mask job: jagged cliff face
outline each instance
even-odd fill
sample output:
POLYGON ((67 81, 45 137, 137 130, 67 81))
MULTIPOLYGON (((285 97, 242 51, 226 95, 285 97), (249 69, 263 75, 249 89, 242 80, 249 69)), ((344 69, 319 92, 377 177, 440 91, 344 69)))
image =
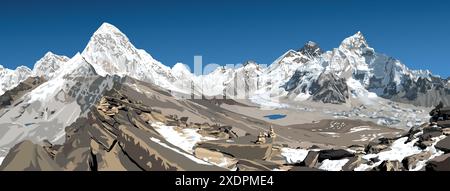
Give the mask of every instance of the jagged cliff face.
POLYGON ((434 106, 441 102, 446 105, 450 105, 450 88, 445 80, 435 77, 428 78, 419 78, 414 82, 411 80, 406 80, 403 85, 403 90, 395 93, 386 95, 386 98, 395 101, 417 105, 428 106, 434 106))
POLYGON ((29 77, 14 88, 5 92, 4 94, 0 96, 0 108, 5 108, 17 102, 21 97, 27 93, 40 85, 46 81, 43 77, 29 77))

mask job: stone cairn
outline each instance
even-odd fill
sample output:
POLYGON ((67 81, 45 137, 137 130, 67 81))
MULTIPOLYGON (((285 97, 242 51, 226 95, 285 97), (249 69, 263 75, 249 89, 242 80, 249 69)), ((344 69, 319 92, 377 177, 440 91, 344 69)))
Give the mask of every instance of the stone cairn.
POLYGON ((111 105, 107 100, 105 97, 102 97, 98 106, 97 105, 97 109, 103 111, 106 115, 111 116, 112 116, 116 115, 119 111, 119 109, 121 109, 125 106, 119 105, 111 105))
POLYGON ((264 144, 266 141, 266 137, 261 131, 260 134, 259 134, 257 139, 256 144, 264 144))
POLYGON ((268 137, 274 139, 272 138, 276 138, 277 135, 276 134, 274 131, 273 126, 270 126, 269 132, 268 133, 268 137))
POLYGON ((271 138, 273 140, 277 136, 273 128, 273 126, 271 126, 268 132, 262 133, 264 132, 260 132, 255 143, 258 144, 262 144, 266 143, 266 138, 271 138))

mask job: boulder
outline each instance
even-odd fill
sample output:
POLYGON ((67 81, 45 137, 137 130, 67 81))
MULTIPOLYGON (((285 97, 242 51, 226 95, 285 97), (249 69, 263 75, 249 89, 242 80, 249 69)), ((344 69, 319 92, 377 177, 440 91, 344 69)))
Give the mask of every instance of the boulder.
POLYGON ((319 162, 323 162, 322 161, 327 159, 332 160, 339 160, 344 158, 356 156, 354 154, 346 150, 342 149, 331 149, 329 150, 323 150, 319 151, 319 156, 318 158, 319 162))
POLYGON ((29 141, 23 141, 13 147, 3 161, 2 165, 0 167, 0 171, 58 171, 62 170, 57 164, 42 147, 29 141))
POLYGON ((384 150, 389 148, 389 146, 385 144, 381 144, 373 143, 374 142, 370 143, 366 146, 365 151, 368 154, 376 154, 384 150))
POLYGON ((342 168, 343 171, 352 171, 357 167, 363 163, 364 161, 360 155, 356 156, 355 156, 349 159, 349 160, 342 168))
POLYGON ((442 135, 442 130, 440 128, 432 127, 427 127, 429 128, 424 128, 423 130, 423 134, 419 136, 419 140, 422 141, 429 141, 434 137, 440 137, 438 136, 442 135))
POLYGON ((379 157, 377 156, 369 159, 372 163, 376 163, 380 161, 379 157))
POLYGON ((244 137, 240 137, 236 139, 232 139, 231 142, 226 140, 208 141, 198 143, 197 148, 203 148, 207 149, 221 152, 232 156, 239 159, 258 160, 264 160, 270 158, 272 151, 272 143, 268 142, 264 144, 255 144, 254 142, 258 138, 255 136, 246 136, 244 137))
POLYGON ((409 130, 406 134, 403 135, 405 136, 412 136, 417 133, 422 131, 424 127, 429 126, 427 125, 425 126, 414 126, 411 128, 409 130))
POLYGON ((449 153, 450 151, 450 137, 448 137, 444 138, 445 139, 439 141, 435 146, 435 148, 439 149, 440 150, 446 152, 444 153, 449 153))
POLYGON ((442 128, 438 127, 430 126, 423 128, 423 133, 426 134, 424 133, 437 132, 442 132, 442 128))
POLYGON ((435 142, 431 140, 422 141, 420 140, 413 145, 416 146, 417 146, 422 149, 426 149, 427 147, 432 146, 432 144, 435 142))
POLYGON ((309 151, 306 157, 301 163, 300 165, 303 166, 309 167, 311 168, 316 166, 318 162, 319 156, 319 152, 315 151, 309 151))
POLYGON ((421 161, 423 161, 429 159, 432 155, 432 153, 428 151, 429 152, 423 152, 413 155, 406 157, 402 160, 402 163, 405 169, 410 170, 416 168, 417 163, 421 161))
POLYGON ((383 137, 378 139, 380 145, 381 144, 386 145, 390 145, 395 141, 400 138, 402 137, 398 137, 390 138, 383 137))
POLYGON ((188 117, 181 117, 180 120, 182 123, 187 123, 188 119, 188 117))
POLYGON ((403 170, 403 166, 402 165, 399 161, 395 160, 396 161, 387 160, 389 161, 384 161, 378 166, 373 169, 376 171, 401 171, 403 170))
POLYGON ((436 157, 433 159, 427 162, 426 168, 425 166, 426 171, 450 171, 450 153, 436 157))
POLYGON ((407 137, 408 137, 407 141, 405 142, 407 143, 411 141, 415 138, 414 135, 422 131, 425 126, 425 125, 421 126, 415 126, 410 129, 407 133, 402 136, 407 137))
POLYGON ((424 135, 419 136, 419 139, 425 141, 431 140, 432 138, 441 136, 442 134, 442 132, 434 131, 436 132, 429 132, 422 134, 424 135))

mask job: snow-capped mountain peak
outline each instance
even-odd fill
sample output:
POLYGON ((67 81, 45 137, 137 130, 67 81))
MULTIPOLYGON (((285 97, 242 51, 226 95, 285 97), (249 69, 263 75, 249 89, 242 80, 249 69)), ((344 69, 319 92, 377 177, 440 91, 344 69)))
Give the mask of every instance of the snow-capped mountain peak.
POLYGON ((104 22, 96 31, 94 34, 94 35, 98 34, 102 34, 106 33, 115 34, 119 36, 125 36, 118 28, 111 24, 106 22, 104 22))
POLYGON ((57 55, 49 51, 39 60, 35 63, 33 70, 33 74, 37 76, 42 76, 48 80, 49 79, 53 78, 63 66, 69 59, 68 57, 64 56, 57 55))
POLYGON ((247 60, 249 61, 245 61, 243 64, 244 68, 246 66, 258 65, 255 61, 251 60, 247 60))
POLYGON ((175 77, 179 79, 186 79, 190 80, 193 76, 193 74, 188 67, 188 66, 182 63, 176 63, 171 69, 172 75, 175 77))
POLYGON ((13 70, 6 68, 4 68, 1 64, 0 67, 0 95, 1 95, 6 91, 16 86, 21 82, 29 77, 32 73, 31 69, 25 66, 20 66, 13 70))
POLYGON ((312 41, 308 41, 299 51, 301 53, 310 57, 313 57, 318 56, 323 53, 320 47, 317 43, 312 41))
POLYGON ((31 72, 31 69, 25 66, 18 66, 15 71, 20 75, 27 74, 31 72))
MULTIPOLYGON (((314 92, 313 82, 321 81, 336 83, 336 87, 340 86, 344 87, 333 92, 345 92, 346 87, 341 84, 345 83, 353 98, 362 99, 369 97, 374 98, 378 96, 393 100, 420 105, 429 106, 436 104, 438 99, 429 99, 432 97, 436 97, 445 102, 449 99, 444 90, 440 91, 437 95, 433 95, 432 89, 442 87, 443 81, 437 76, 433 76, 430 71, 420 70, 412 70, 395 58, 378 53, 372 48, 368 44, 365 37, 361 32, 357 33, 343 40, 339 47, 326 52, 304 64, 300 65, 296 68, 296 73, 292 75, 287 75, 292 77, 283 87, 292 95, 299 95, 302 97, 307 97, 299 94, 314 92), (322 74, 334 74, 333 78, 325 79, 321 79, 322 74)), ((331 96, 339 99, 339 102, 346 102, 340 98, 348 96, 331 96)), ((292 68, 285 70, 290 72, 292 68)))
POLYGON ((95 69, 98 74, 102 76, 110 75, 129 76, 143 81, 152 82, 164 88, 172 88, 172 82, 177 79, 171 74, 171 69, 157 61, 144 50, 138 49, 129 41, 128 37, 115 27, 108 23, 103 23, 99 29, 94 33, 85 49, 82 53, 82 55, 95 69))
POLYGON ((363 34, 359 31, 357 33, 343 40, 338 49, 345 52, 346 51, 354 52, 360 56, 365 54, 369 52, 373 53, 374 51, 369 45, 366 40, 366 39, 363 34))

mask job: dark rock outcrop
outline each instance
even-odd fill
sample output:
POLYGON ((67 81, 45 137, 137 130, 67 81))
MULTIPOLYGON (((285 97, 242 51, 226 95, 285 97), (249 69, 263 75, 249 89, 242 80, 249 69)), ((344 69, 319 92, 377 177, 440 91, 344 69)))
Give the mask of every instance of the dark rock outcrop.
POLYGON ((43 77, 29 77, 18 85, 12 89, 7 91, 2 95, 0 97, 0 108, 6 107, 11 105, 13 104, 26 93, 32 90, 46 81, 43 77))
POLYGON ((326 74, 327 73, 323 73, 319 76, 318 80, 313 83, 311 88, 312 92, 313 100, 316 101, 320 101, 324 103, 331 103, 336 104, 345 103, 348 98, 349 98, 348 87, 345 79, 337 77, 336 75, 332 73, 326 74))
POLYGON ((372 142, 370 143, 366 146, 365 151, 368 154, 375 154, 380 152, 389 148, 389 145, 385 144, 381 144, 372 142))
POLYGON ((432 155, 432 153, 430 152, 423 152, 411 156, 405 157, 402 161, 402 163, 404 167, 406 170, 410 170, 416 168, 417 163, 421 161, 423 161, 429 159, 432 155))
POLYGON ((435 148, 439 149, 440 150, 446 152, 444 153, 449 153, 450 151, 450 137, 448 137, 444 138, 445 139, 439 141, 435 146, 435 148))
POLYGON ((349 159, 349 160, 342 168, 343 171, 352 171, 360 165, 364 163, 364 161, 361 156, 355 156, 349 159))
POLYGON ((448 154, 444 154, 446 155, 439 156, 427 162, 427 164, 425 168, 428 171, 450 171, 450 153, 448 154))
POLYGON ((311 168, 316 167, 317 164, 319 159, 319 152, 315 151, 309 151, 306 157, 300 164, 301 166, 305 166, 311 168))
POLYGON ((296 95, 302 93, 311 93, 313 101, 318 101, 318 102, 338 104, 345 103, 349 96, 348 87, 345 79, 339 77, 332 73, 322 73, 316 80, 311 78, 312 73, 308 71, 296 71, 289 81, 283 86, 285 90, 289 92, 289 95, 296 95), (306 81, 313 81, 309 87, 309 82, 303 83, 306 81))
POLYGON ((318 44, 314 42, 310 41, 309 40, 300 50, 299 48, 299 52, 303 54, 304 55, 311 57, 315 57, 320 56, 323 52, 318 44))
MULTIPOLYGON (((434 106, 441 102, 447 105, 450 105, 450 88, 446 85, 448 82, 447 80, 432 76, 428 78, 420 77, 416 80, 406 77, 400 85, 402 89, 397 89, 395 83, 391 83, 386 87, 379 87, 384 89, 384 93, 378 96, 398 102, 399 102, 428 107, 434 106)), ((370 86, 376 86, 377 83, 375 79, 370 79, 370 86)))
POLYGON ((349 157, 353 157, 356 156, 352 153, 343 149, 339 149, 333 150, 335 149, 331 149, 329 150, 323 150, 319 151, 319 156, 318 158, 319 162, 323 162, 322 161, 327 159, 332 160, 338 160, 349 157))
POLYGON ((427 141, 431 140, 431 138, 440 136, 441 134, 442 136, 442 130, 441 128, 429 127, 428 128, 424 128, 423 130, 423 134, 419 136, 419 140, 422 141, 427 141))

